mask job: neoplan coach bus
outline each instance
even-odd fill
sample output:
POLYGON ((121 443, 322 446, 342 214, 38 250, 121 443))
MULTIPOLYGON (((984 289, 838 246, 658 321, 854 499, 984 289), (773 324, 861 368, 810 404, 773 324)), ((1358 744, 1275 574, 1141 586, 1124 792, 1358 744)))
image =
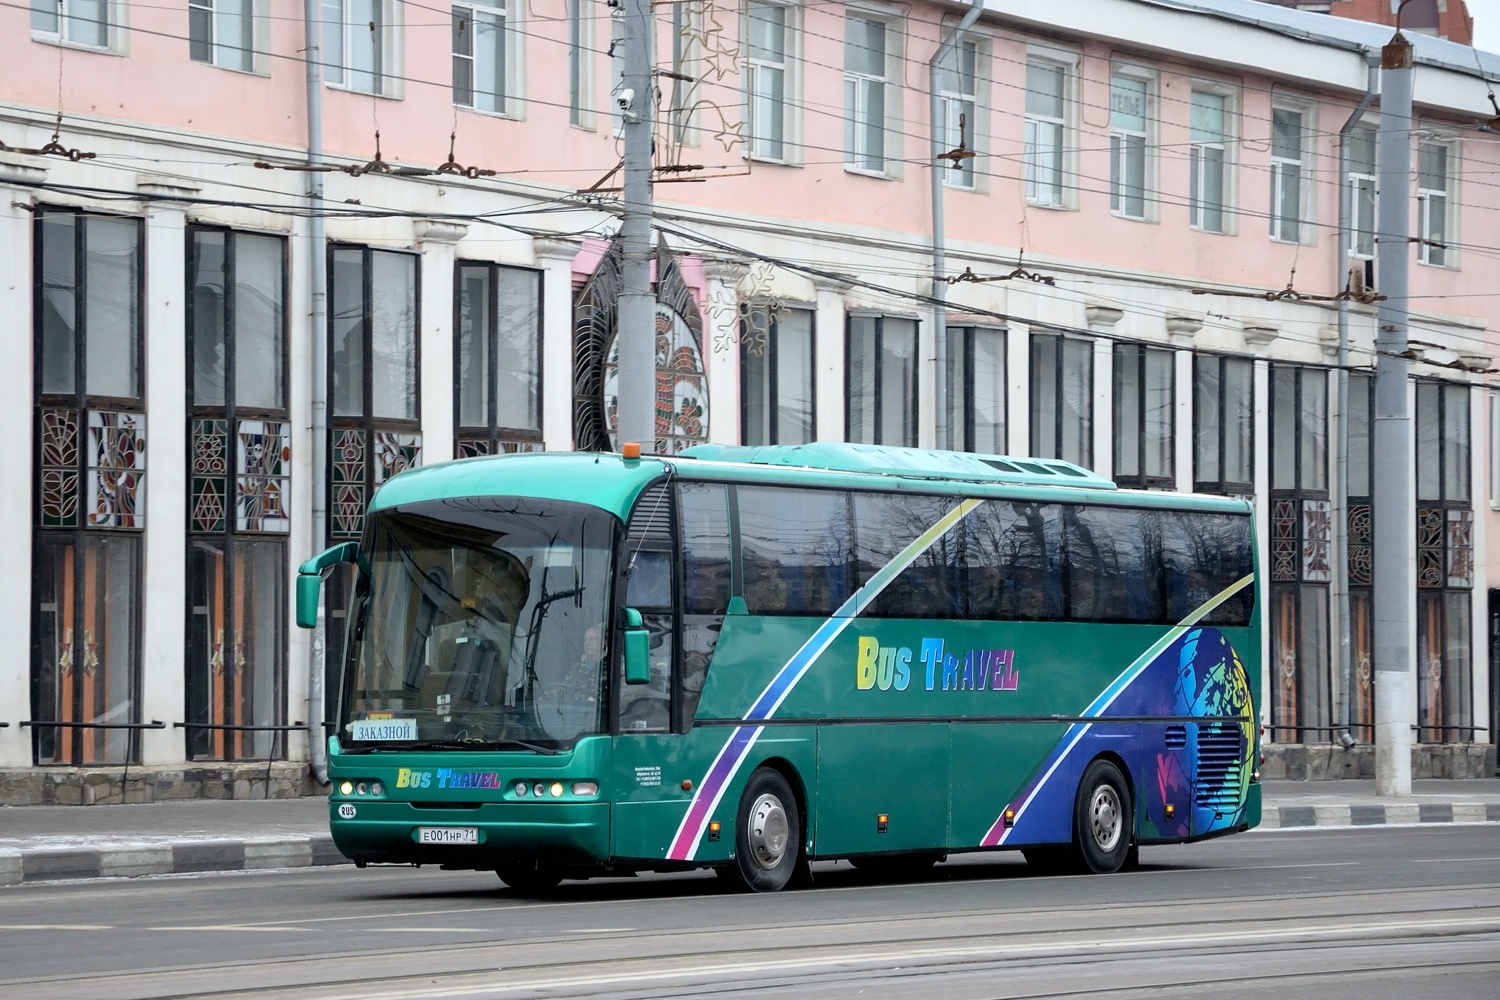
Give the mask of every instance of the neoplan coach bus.
POLYGON ((387 481, 371 501, 362 541, 334 547, 302 566, 297 595, 299 625, 316 623, 322 574, 337 565, 354 580, 329 756, 332 838, 357 864, 400 863, 495 871, 509 886, 536 892, 571 877, 708 867, 754 891, 774 891, 807 874, 808 860, 838 858, 894 870, 927 866, 954 852, 1015 848, 1047 868, 1111 873, 1133 859, 1140 845, 1190 841, 1250 828, 1260 820, 1257 726, 1260 650, 1251 508, 1244 500, 1120 489, 1067 462, 838 444, 788 447, 699 446, 671 458, 582 453, 486 457, 415 469, 387 481))

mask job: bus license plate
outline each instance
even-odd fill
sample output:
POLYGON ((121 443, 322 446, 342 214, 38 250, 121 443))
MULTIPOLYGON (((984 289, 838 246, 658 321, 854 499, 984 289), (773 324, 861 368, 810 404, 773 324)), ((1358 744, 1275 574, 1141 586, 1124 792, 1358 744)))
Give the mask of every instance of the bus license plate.
POLYGON ((477 828, 471 827, 458 828, 440 827, 419 827, 418 832, 418 842, 422 844, 448 845, 459 844, 477 845, 479 841, 477 828))

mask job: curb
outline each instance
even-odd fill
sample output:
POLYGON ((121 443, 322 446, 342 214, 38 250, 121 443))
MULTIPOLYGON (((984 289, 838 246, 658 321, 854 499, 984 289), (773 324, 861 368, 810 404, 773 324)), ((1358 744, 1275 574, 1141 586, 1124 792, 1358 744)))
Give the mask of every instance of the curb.
POLYGON ((1500 823, 1500 803, 1469 802, 1459 803, 1436 803, 1392 802, 1394 803, 1324 804, 1263 806, 1261 823, 1257 829, 1300 829, 1312 827, 1343 828, 1368 826, 1473 823, 1500 823))
MULTIPOLYGON (((116 847, 0 849, 0 887, 98 878, 211 873, 351 865, 338 851, 328 835, 248 840, 205 839, 192 841, 127 843, 116 847)), ((1500 803, 1397 803, 1278 805, 1263 806, 1260 830, 1323 828, 1328 829, 1372 826, 1500 823, 1500 803)))
POLYGON ((99 878, 173 874, 188 874, 312 867, 351 864, 334 846, 330 836, 258 840, 206 840, 169 843, 140 843, 100 849, 54 848, 15 850, 0 850, 0 886, 99 878))

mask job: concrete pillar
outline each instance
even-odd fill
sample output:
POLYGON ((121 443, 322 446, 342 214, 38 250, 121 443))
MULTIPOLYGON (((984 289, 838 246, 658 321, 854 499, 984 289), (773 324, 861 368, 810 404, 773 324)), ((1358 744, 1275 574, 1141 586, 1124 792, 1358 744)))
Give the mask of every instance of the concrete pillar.
MULTIPOLYGON (((1270 579, 1271 556, 1270 551, 1270 420, 1270 381, 1268 360, 1258 358, 1254 361, 1253 380, 1254 411, 1253 415, 1254 439, 1253 472, 1255 487, 1256 546, 1259 557, 1257 576, 1260 582, 1260 616, 1262 632, 1261 682, 1262 702, 1260 709, 1262 725, 1269 722, 1274 663, 1271 642, 1270 579)), ((1269 741, 1276 741, 1276 733, 1267 733, 1269 741)))
POLYGON ((1113 341, 1103 338, 1097 338, 1093 341, 1094 353, 1094 382, 1093 405, 1094 451, 1092 469, 1106 478, 1113 478, 1113 410, 1112 403, 1113 381, 1112 375, 1113 341))
MULTIPOLYGON (((141 763, 148 767, 182 762, 186 758, 184 732, 169 725, 185 717, 184 641, 186 636, 188 460, 185 321, 186 217, 183 209, 172 202, 157 202, 146 212, 144 315, 146 434, 147 446, 143 574, 144 588, 141 604, 141 658, 140 721, 162 720, 169 724, 165 730, 146 730, 141 733, 141 763)), ((147 193, 186 193, 171 185, 139 184, 147 193)))
POLYGON ((815 326, 817 341, 815 352, 816 364, 815 387, 817 405, 816 440, 844 442, 847 433, 846 408, 846 322, 843 296, 852 286, 846 283, 819 279, 816 283, 816 313, 815 326))
POLYGON ((545 450, 564 451, 573 449, 573 306, 572 263, 578 252, 576 244, 539 238, 532 241, 536 265, 543 270, 541 367, 543 384, 541 421, 545 450))
POLYGON ((431 464, 454 458, 454 309, 456 244, 468 232, 465 224, 443 220, 418 219, 414 224, 416 245, 421 257, 421 303, 420 328, 422 464, 431 464))
POLYGON ((1006 345, 1007 393, 1007 449, 1009 454, 1016 456, 1030 456, 1030 328, 1027 324, 1015 324, 1008 327, 1006 345))
POLYGON ((729 308, 711 307, 705 311, 702 344, 708 391, 708 440, 713 443, 733 445, 741 443, 741 415, 738 286, 748 272, 746 265, 736 262, 705 261, 705 270, 709 283, 707 301, 712 304, 725 303, 729 308))
POLYGON ((0 467, 10 471, 0 488, 0 522, 10 526, 10 552, 0 573, 0 634, 5 634, 11 654, 0 659, 0 720, 10 724, 0 731, 0 768, 31 766, 31 730, 19 728, 18 722, 31 718, 31 540, 33 519, 32 306, 33 274, 31 191, 11 185, 17 182, 37 183, 45 179, 46 169, 0 153, 0 262, 0 328, 9 332, 0 339, 0 418, 11 432, 0 436, 0 467))
MULTIPOLYGON (((310 268, 327 268, 326 258, 310 261, 310 220, 301 217, 293 222, 288 243, 286 300, 288 304, 287 350, 291 375, 286 389, 292 453, 289 509, 291 513, 287 544, 287 595, 285 617, 287 624, 286 695, 286 722, 315 721, 308 716, 315 713, 309 706, 309 662, 313 632, 295 626, 295 581, 299 565, 322 548, 323 539, 314 539, 312 510, 314 491, 326 489, 325 484, 313 475, 313 455, 310 375, 314 337, 327 337, 326 328, 313 329, 310 268)), ((287 760, 304 762, 310 758, 307 731, 285 733, 287 760)))
POLYGON ((1179 348, 1174 353, 1175 372, 1174 455, 1175 484, 1178 491, 1191 492, 1194 485, 1195 472, 1193 467, 1195 430, 1193 418, 1194 402, 1193 351, 1179 348))

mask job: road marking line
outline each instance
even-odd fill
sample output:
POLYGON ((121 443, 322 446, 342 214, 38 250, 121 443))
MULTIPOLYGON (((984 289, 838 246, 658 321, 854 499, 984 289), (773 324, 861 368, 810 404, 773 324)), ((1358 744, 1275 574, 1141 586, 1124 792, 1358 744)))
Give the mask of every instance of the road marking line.
POLYGON ((0 931, 38 931, 42 930, 57 931, 95 931, 116 929, 111 925, 65 924, 0 924, 0 931))

